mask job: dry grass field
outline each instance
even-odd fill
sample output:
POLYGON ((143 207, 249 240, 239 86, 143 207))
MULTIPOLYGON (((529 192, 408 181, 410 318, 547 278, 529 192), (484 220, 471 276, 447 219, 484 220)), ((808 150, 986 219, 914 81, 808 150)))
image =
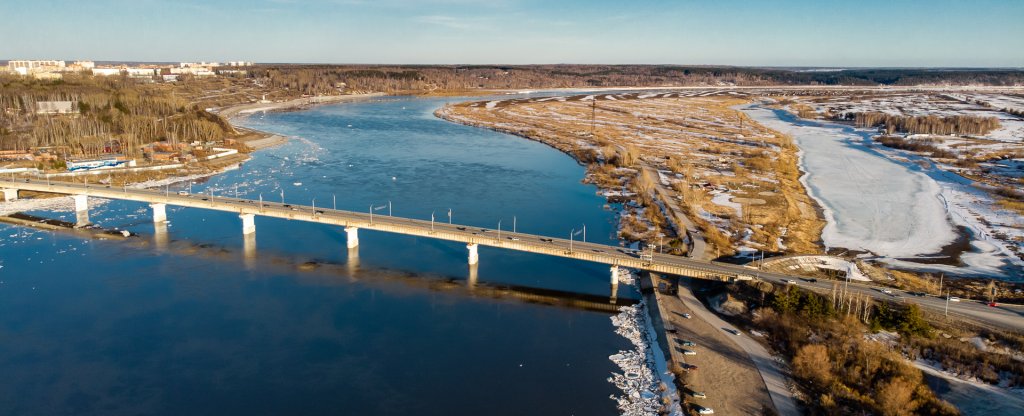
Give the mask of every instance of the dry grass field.
POLYGON ((666 250, 684 251, 680 225, 669 224, 665 210, 667 206, 659 197, 674 198, 686 216, 701 229, 711 254, 723 255, 760 250, 790 253, 814 253, 822 251, 818 241, 824 223, 799 180, 797 149, 789 138, 755 123, 733 107, 750 102, 743 93, 729 92, 687 91, 683 92, 606 94, 467 102, 443 107, 436 115, 455 122, 489 128, 537 140, 566 152, 588 167, 587 181, 597 184, 610 199, 627 200, 620 224, 622 238, 653 243, 664 241, 666 250))

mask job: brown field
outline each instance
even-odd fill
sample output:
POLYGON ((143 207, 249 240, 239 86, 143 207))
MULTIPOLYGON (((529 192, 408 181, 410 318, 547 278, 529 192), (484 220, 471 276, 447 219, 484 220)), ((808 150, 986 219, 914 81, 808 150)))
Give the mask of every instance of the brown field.
POLYGON ((666 234, 665 245, 682 251, 680 237, 673 231, 652 191, 659 187, 658 194, 676 200, 686 216, 700 228, 708 244, 708 253, 724 255, 733 253, 739 248, 791 253, 816 253, 822 251, 818 241, 824 223, 799 180, 796 149, 789 138, 755 123, 733 107, 750 102, 747 97, 737 94, 705 94, 699 91, 672 93, 599 94, 595 96, 576 96, 469 102, 447 106, 436 114, 451 121, 494 129, 540 141, 569 154, 588 167, 588 181, 596 184, 604 191, 622 191, 640 207, 628 210, 620 224, 623 238, 658 243, 657 233, 666 234))

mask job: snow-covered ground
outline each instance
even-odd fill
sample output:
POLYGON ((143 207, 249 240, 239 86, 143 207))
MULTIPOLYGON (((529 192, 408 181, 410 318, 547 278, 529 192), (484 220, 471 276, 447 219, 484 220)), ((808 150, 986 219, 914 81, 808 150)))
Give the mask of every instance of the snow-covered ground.
POLYGON ((749 105, 743 111, 765 126, 790 135, 801 149, 801 168, 807 173, 802 179, 811 194, 823 208, 827 223, 821 238, 827 246, 870 252, 879 259, 896 266, 927 271, 944 271, 970 275, 1009 276, 1007 269, 1020 271, 1024 262, 1012 255, 1005 242, 993 238, 994 231, 1009 233, 1020 218, 993 208, 983 191, 971 186, 970 181, 916 157, 909 157, 898 151, 865 145, 869 132, 835 124, 783 120, 769 109, 749 105), (913 262, 913 258, 937 254, 958 237, 953 225, 967 228, 971 233, 971 250, 960 256, 961 267, 913 262))
POLYGON ((795 125, 779 119, 771 110, 762 108, 747 108, 747 114, 763 125, 792 136, 802 151, 801 160, 802 168, 808 173, 802 179, 824 209, 827 223, 822 236, 826 246, 868 251, 875 254, 896 257, 909 257, 935 253, 956 239, 955 230, 947 220, 942 202, 938 198, 939 186, 926 176, 881 156, 861 149, 860 136, 843 132, 837 128, 795 125))

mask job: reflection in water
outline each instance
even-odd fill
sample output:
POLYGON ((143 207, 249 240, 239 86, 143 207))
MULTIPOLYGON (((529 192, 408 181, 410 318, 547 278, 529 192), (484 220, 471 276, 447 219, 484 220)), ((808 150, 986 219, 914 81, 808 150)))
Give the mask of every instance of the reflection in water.
POLYGON ((256 233, 248 233, 244 234, 243 249, 243 256, 246 270, 251 270, 254 268, 256 260, 256 233))
POLYGON ((166 221, 154 222, 154 235, 153 239, 155 247, 157 250, 162 252, 167 250, 169 242, 168 225, 166 221))
POLYGON ((470 263, 469 266, 469 271, 467 283, 467 287, 471 290, 475 288, 478 280, 478 273, 479 263, 470 263))
POLYGON ((348 247, 348 255, 346 265, 348 274, 351 280, 356 280, 356 275, 358 271, 359 267, 359 246, 348 247))

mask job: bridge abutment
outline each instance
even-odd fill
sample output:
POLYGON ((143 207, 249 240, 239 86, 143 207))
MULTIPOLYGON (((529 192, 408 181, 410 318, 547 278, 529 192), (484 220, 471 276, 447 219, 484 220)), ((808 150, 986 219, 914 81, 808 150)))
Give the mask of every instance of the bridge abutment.
POLYGON ((9 202, 18 199, 18 189, 5 188, 0 190, 0 194, 2 192, 3 202, 9 202))
POLYGON ((478 264, 479 260, 478 249, 478 244, 474 243, 467 244, 468 254, 468 262, 470 265, 474 265, 478 264))
POLYGON ((152 203, 149 205, 152 210, 153 214, 153 222, 158 223, 167 222, 166 208, 166 204, 162 203, 152 203))
POLYGON ((247 235, 255 233, 256 229, 254 220, 255 216, 254 214, 240 214, 239 216, 242 220, 242 231, 243 235, 247 235))
POLYGON ((347 236, 347 248, 351 249, 358 247, 359 243, 358 232, 358 227, 346 227, 345 229, 347 236))

